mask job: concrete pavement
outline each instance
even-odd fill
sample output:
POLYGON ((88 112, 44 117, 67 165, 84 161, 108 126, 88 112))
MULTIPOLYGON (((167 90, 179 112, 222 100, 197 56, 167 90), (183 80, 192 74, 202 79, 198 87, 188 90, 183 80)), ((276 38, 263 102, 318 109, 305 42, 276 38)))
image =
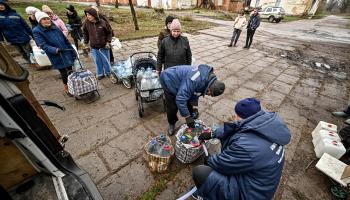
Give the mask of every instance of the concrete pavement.
MULTIPOLYGON (((320 120, 343 124, 330 116, 329 111, 341 109, 349 102, 349 84, 346 78, 348 71, 343 69, 320 70, 302 60, 281 57, 282 53, 304 52, 311 56, 320 52, 327 56, 340 60, 344 59, 345 64, 349 65, 349 58, 345 56, 350 44, 344 45, 346 41, 334 40, 336 50, 330 52, 320 48, 313 49, 306 38, 296 36, 297 40, 290 37, 292 32, 284 35, 281 27, 290 26, 289 24, 264 24, 257 30, 251 50, 242 49, 246 33, 242 33, 238 47, 227 47, 232 31, 230 27, 220 25, 211 29, 199 31, 199 34, 188 35, 193 55, 199 63, 204 63, 213 66, 218 77, 225 82, 227 88, 224 94, 217 98, 200 98, 200 118, 209 124, 228 120, 233 112, 234 103, 242 98, 255 97, 261 99, 263 106, 270 111, 276 111, 287 123, 293 134, 291 143, 287 145, 285 169, 279 190, 276 195, 276 199, 296 199, 300 196, 310 199, 330 199, 324 176, 314 168, 307 171, 303 170, 315 157, 312 146, 310 132, 320 120), (269 30, 279 30, 278 34, 271 35, 269 30), (346 76, 331 76, 341 72, 346 76), (305 44, 310 45, 305 50, 305 44)), ((65 105, 67 111, 63 112, 52 108, 45 108, 45 110, 61 134, 68 134, 70 138, 66 144, 66 148, 78 162, 91 176, 106 200, 123 199, 136 199, 152 189, 161 188, 157 199, 174 199, 191 188, 191 167, 201 163, 201 159, 190 165, 183 165, 174 158, 168 174, 158 175, 150 172, 142 157, 142 148, 147 140, 161 131, 165 131, 167 126, 166 115, 162 112, 161 101, 146 105, 144 118, 138 118, 137 105, 133 89, 126 89, 120 84, 114 85, 107 79, 103 79, 99 84, 101 99, 91 104, 86 104, 64 95, 61 81, 56 78, 57 72, 52 70, 36 71, 31 69, 30 78, 30 86, 37 98, 54 100, 65 105)), ((115 52, 115 58, 121 60, 138 51, 150 51, 157 52, 156 37, 123 42, 122 50, 115 52)), ((82 60, 90 70, 95 71, 91 58, 82 60)), ((321 46, 328 47, 325 42, 321 46)), ((288 28, 283 28, 286 33, 288 28)))

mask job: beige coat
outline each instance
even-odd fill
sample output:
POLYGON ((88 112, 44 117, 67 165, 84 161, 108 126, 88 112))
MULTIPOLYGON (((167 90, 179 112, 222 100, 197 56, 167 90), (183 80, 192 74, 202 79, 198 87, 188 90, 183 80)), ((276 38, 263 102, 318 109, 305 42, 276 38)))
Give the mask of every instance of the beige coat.
POLYGON ((241 15, 237 16, 234 22, 234 28, 242 30, 245 25, 246 27, 247 21, 246 19, 245 16, 242 16, 241 15))

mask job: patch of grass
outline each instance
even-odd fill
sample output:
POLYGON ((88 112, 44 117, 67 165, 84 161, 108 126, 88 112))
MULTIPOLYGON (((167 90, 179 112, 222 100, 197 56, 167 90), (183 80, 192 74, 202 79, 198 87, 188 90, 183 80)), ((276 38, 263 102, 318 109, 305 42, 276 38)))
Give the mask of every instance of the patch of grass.
POLYGON ((202 16, 214 19, 223 20, 234 20, 237 15, 237 13, 233 13, 224 11, 210 10, 202 8, 197 8, 192 12, 199 14, 201 16, 202 16))
POLYGON ((193 21, 193 20, 192 16, 188 15, 187 15, 183 17, 181 17, 182 22, 183 21, 190 21, 188 22, 192 21, 193 21))
POLYGON ((166 189, 167 186, 166 185, 167 181, 163 180, 161 180, 151 187, 151 189, 144 193, 139 199, 140 200, 151 200, 155 199, 156 196, 161 192, 166 189))
MULTIPOLYGON (((135 31, 131 13, 129 9, 125 9, 119 8, 120 9, 112 8, 100 7, 100 12, 110 18, 113 19, 110 23, 115 34, 120 40, 124 40, 137 39, 147 37, 157 36, 164 26, 164 21, 167 15, 163 15, 153 9, 136 9, 137 18, 139 27, 139 31, 135 31)), ((49 6, 65 23, 68 21, 66 15, 66 10, 65 8, 68 3, 64 2, 47 2, 49 1, 41 2, 32 1, 24 2, 20 2, 10 1, 11 7, 15 9, 24 19, 29 20, 25 12, 25 8, 28 6, 34 6, 40 9, 44 3, 49 6)), ((183 32, 192 33, 199 30, 206 29, 212 27, 212 24, 207 22, 201 21, 197 21, 193 19, 186 18, 181 20, 183 32)), ((76 4, 73 4, 82 20, 85 20, 84 9, 88 6, 76 4)))
POLYGON ((295 21, 303 19, 301 16, 285 16, 285 18, 281 21, 288 22, 295 21))

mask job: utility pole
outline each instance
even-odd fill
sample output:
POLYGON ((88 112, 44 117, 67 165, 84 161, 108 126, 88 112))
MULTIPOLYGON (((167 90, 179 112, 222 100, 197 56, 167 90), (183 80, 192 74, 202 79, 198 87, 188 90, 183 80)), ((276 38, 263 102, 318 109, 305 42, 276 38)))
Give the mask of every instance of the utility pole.
POLYGON ((132 0, 129 0, 129 6, 130 4, 131 13, 133 18, 135 29, 135 30, 139 30, 138 24, 137 21, 136 14, 135 10, 133 6, 132 0))
POLYGON ((100 0, 95 0, 97 7, 100 7, 100 0))
POLYGON ((118 0, 115 0, 115 8, 118 8, 118 4, 119 4, 118 0))

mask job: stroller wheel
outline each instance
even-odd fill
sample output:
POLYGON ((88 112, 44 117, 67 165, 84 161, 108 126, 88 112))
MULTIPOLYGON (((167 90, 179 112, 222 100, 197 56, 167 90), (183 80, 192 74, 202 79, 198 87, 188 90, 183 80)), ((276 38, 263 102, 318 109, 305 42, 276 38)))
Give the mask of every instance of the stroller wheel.
POLYGON ((110 76, 110 80, 113 84, 117 84, 118 83, 118 79, 115 74, 111 73, 110 76))
POLYGON ((127 79, 123 79, 123 84, 126 88, 130 89, 132 86, 131 81, 128 77, 127 79))

